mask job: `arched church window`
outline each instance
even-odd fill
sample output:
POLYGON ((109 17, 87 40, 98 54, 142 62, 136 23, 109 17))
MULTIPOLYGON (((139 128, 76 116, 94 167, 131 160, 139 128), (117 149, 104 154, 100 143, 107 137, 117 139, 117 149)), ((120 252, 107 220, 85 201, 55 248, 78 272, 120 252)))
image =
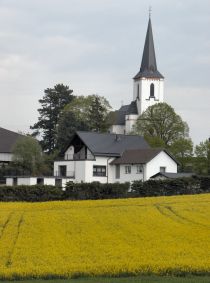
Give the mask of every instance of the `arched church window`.
POLYGON ((139 84, 137 84, 137 99, 139 99, 139 84))
POLYGON ((150 86, 150 97, 155 97, 154 92, 154 86, 153 82, 150 86))

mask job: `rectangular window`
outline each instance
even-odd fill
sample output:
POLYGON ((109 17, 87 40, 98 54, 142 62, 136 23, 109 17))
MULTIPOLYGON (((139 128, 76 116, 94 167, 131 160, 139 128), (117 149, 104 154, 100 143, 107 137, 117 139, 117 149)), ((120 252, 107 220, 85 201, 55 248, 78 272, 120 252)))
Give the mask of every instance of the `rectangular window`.
POLYGON ((160 167, 160 172, 162 173, 166 172, 166 167, 160 167))
POLYGON ((93 168, 93 176, 98 176, 101 177, 99 176, 105 177, 106 175, 106 166, 100 166, 94 165, 93 168))
POLYGON ((137 165, 136 169, 137 169, 136 173, 139 174, 141 174, 143 171, 143 166, 141 165, 137 165))
POLYGON ((131 174, 131 166, 130 165, 126 165, 125 168, 125 174, 131 174))
POLYGON ((62 177, 66 177, 67 173, 67 167, 65 165, 61 165, 60 167, 59 165, 59 176, 62 177))
POLYGON ((116 173, 115 171, 116 175, 116 177, 115 175, 116 179, 119 179, 120 177, 120 165, 116 165, 116 173))

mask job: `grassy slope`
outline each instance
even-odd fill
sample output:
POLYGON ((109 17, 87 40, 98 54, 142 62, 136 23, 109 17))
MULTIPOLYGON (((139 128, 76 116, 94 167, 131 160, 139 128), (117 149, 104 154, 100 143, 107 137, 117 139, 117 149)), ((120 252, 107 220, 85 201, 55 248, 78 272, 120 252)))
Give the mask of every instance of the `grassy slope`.
POLYGON ((144 274, 152 273, 157 274, 173 274, 200 273, 206 274, 210 272, 210 220, 210 195, 198 195, 196 196, 164 197, 158 198, 74 202, 24 203, 0 203, 0 278, 6 278, 43 277, 47 278, 56 277, 115 275, 144 274))

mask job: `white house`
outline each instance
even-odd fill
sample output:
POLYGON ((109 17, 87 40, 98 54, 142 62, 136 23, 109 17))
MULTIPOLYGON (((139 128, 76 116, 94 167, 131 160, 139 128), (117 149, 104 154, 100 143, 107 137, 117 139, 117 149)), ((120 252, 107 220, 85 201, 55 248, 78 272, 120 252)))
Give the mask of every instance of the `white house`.
POLYGON ((177 173, 177 162, 166 150, 158 149, 151 149, 146 142, 143 137, 135 135, 119 135, 107 133, 84 132, 78 131, 71 140, 63 158, 54 162, 54 176, 60 178, 66 178, 70 179, 74 182, 89 182, 98 181, 102 183, 108 183, 121 182, 119 183, 130 182, 136 180, 141 180, 145 181, 158 172, 166 172, 177 173))
POLYGON ((153 37, 151 19, 149 18, 148 26, 146 36, 142 59, 140 69, 133 79, 133 100, 129 105, 124 105, 118 110, 113 113, 114 119, 113 124, 110 129, 111 132, 119 134, 129 134, 132 130, 133 126, 138 118, 148 107, 160 102, 164 102, 164 79, 163 75, 159 72, 157 68, 155 51, 153 37))

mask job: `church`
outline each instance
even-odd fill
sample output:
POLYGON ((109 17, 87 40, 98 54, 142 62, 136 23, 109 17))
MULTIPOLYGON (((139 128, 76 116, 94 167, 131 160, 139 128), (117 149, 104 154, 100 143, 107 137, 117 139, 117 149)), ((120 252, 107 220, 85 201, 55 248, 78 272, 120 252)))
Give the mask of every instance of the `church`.
POLYGON ((118 110, 113 113, 113 124, 110 129, 110 132, 118 134, 128 134, 131 132, 134 125, 139 116, 149 107, 157 103, 163 102, 164 98, 164 76, 158 71, 157 67, 153 36, 151 18, 149 15, 149 20, 148 25, 144 47, 142 59, 140 69, 133 79, 133 101, 128 105, 124 105, 118 110))

